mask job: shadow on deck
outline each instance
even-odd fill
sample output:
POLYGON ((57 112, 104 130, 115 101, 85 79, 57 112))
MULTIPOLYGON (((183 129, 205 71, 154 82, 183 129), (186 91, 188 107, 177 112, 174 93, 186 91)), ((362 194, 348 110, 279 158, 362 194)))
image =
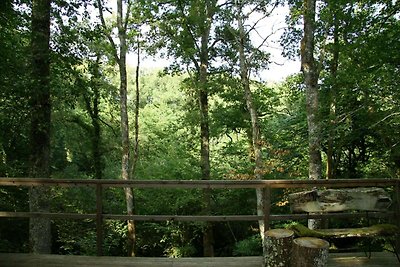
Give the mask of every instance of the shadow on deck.
MULTIPOLYGON (((5 267, 63 267, 68 266, 90 267, 94 266, 99 267, 105 266, 126 267, 198 267, 216 267, 220 266, 229 267, 261 267, 262 263, 262 257, 232 257, 198 258, 147 258, 139 257, 135 258, 121 257, 109 257, 58 255, 44 255, 22 254, 0 253, 0 266, 5 267)), ((370 260, 362 253, 353 253, 331 254, 329 258, 328 267, 339 266, 344 267, 349 266, 354 267, 358 266, 369 267, 387 266, 386 267, 400 266, 395 255, 391 253, 380 252, 382 253, 373 253, 370 260)))

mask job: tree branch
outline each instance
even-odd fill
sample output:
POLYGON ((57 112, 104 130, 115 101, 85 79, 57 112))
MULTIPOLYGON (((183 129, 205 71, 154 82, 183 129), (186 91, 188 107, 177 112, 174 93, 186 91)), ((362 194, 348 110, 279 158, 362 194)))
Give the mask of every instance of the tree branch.
POLYGON ((103 11, 103 7, 102 0, 97 0, 98 4, 99 13, 102 26, 103 30, 103 32, 108 39, 113 49, 112 53, 116 61, 118 62, 120 61, 118 53, 117 47, 111 35, 107 33, 107 26, 104 17, 103 11))
MULTIPOLYGON (((187 17, 184 11, 184 9, 180 0, 178 0, 178 7, 180 11, 182 16, 185 20, 185 21, 184 25, 186 29, 191 37, 194 45, 196 49, 196 51, 201 51, 199 46, 198 45, 196 41, 196 39, 191 29, 187 20, 187 17)), ((192 56, 190 56, 191 59, 199 71, 200 67, 196 59, 192 56)))
POLYGON ((127 32, 129 18, 130 12, 131 14, 130 10, 132 5, 132 1, 131 0, 127 0, 127 7, 125 15, 125 22, 123 28, 125 33, 126 32, 127 32))
POLYGON ((369 127, 372 128, 383 122, 388 119, 394 116, 400 115, 400 112, 394 112, 396 113, 392 113, 388 115, 374 124, 369 127))

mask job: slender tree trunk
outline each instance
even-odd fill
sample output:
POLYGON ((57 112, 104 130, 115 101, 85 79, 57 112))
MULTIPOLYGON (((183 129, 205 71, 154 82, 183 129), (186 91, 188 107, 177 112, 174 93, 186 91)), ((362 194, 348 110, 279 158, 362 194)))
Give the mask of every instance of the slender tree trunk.
MULTIPOLYGON (((255 179, 260 180, 263 178, 262 172, 263 166, 263 161, 261 145, 261 136, 258 117, 256 108, 254 103, 250 86, 249 74, 250 70, 249 70, 245 53, 245 43, 247 38, 243 24, 242 11, 242 7, 238 5, 238 13, 239 39, 239 59, 241 79, 242 85, 244 92, 244 96, 246 103, 247 108, 249 112, 251 120, 251 130, 252 146, 254 154, 255 166, 254 171, 255 179)), ((264 215, 264 205, 265 200, 264 189, 256 189, 257 205, 257 215, 262 216, 264 215)), ((264 255, 266 255, 265 236, 266 227, 263 220, 259 220, 259 229, 263 247, 264 255)))
MULTIPOLYGON (((126 65, 127 45, 126 38, 127 30, 124 24, 123 9, 123 0, 117 0, 117 22, 119 41, 119 59, 118 61, 120 77, 120 93, 121 123, 122 145, 122 180, 130 180, 130 149, 129 128, 129 124, 127 102, 127 74, 126 65)), ((133 220, 127 220, 128 230, 128 256, 135 256, 135 245, 136 237, 135 224, 133 220)), ((124 188, 128 215, 134 215, 134 196, 132 188, 124 188)), ((126 21, 129 18, 125 18, 126 21)))
POLYGON ((102 179, 103 173, 102 155, 101 150, 101 129, 99 119, 100 121, 99 106, 100 97, 99 92, 99 87, 96 85, 94 89, 94 105, 93 109, 94 115, 92 119, 93 133, 93 155, 95 179, 102 179))
POLYGON ((332 78, 333 82, 329 92, 329 134, 328 138, 327 161, 327 168, 326 173, 327 179, 335 178, 336 174, 336 165, 334 157, 334 138, 336 134, 335 128, 336 126, 336 96, 338 88, 337 85, 337 73, 339 57, 339 20, 337 14, 337 8, 334 0, 331 4, 333 5, 334 27, 333 38, 334 36, 333 51, 333 56, 332 61, 330 65, 330 71, 332 78))
MULTIPOLYGON (((121 176, 123 180, 130 180, 130 151, 129 128, 129 124, 127 106, 127 83, 126 62, 126 58, 121 56, 121 61, 119 62, 120 74, 120 94, 121 116, 121 124, 122 146, 122 165, 121 176)), ((128 252, 129 256, 135 256, 135 248, 134 246, 136 238, 135 228, 135 224, 133 220, 127 220, 128 228, 128 244, 129 250, 128 252)), ((134 215, 134 196, 132 188, 124 188, 125 195, 127 208, 127 215, 134 215)))
POLYGON ((135 174, 136 166, 139 156, 139 114, 140 108, 139 110, 140 100, 140 48, 140 42, 139 37, 138 35, 137 46, 137 63, 135 81, 136 88, 135 107, 135 136, 133 146, 134 144, 133 153, 133 157, 131 167, 131 177, 133 178, 135 174))
POLYGON ((93 153, 94 167, 95 179, 102 179, 103 173, 103 166, 101 156, 102 158, 101 147, 101 130, 99 121, 99 117, 98 100, 99 102, 98 88, 95 90, 94 117, 92 121, 93 129, 93 153))
MULTIPOLYGON (((130 176, 133 180, 135 173, 136 167, 139 156, 139 115, 140 93, 139 77, 140 73, 140 54, 139 39, 138 41, 137 58, 137 62, 135 82, 136 86, 135 109, 135 121, 134 125, 135 131, 133 154, 130 171, 130 176)), ((128 220, 128 235, 129 239, 128 254, 131 256, 135 256, 136 233, 135 222, 132 220, 128 220)), ((135 212, 134 207, 134 196, 132 188, 127 188, 125 194, 126 192, 126 199, 127 203, 128 213, 133 215, 135 212)))
MULTIPOLYGON (((315 23, 316 0, 304 0, 304 13, 303 17, 304 21, 304 34, 301 46, 301 68, 304 75, 304 78, 306 90, 306 104, 308 128, 309 150, 309 179, 314 180, 321 178, 322 164, 320 148, 321 139, 320 134, 321 131, 319 115, 319 98, 318 85, 319 71, 314 56, 314 45, 315 23)), ((318 220, 309 220, 309 227, 313 229, 318 227, 318 220)))
POLYGON ((92 157, 94 177, 96 179, 102 179, 103 173, 103 169, 101 147, 101 138, 100 115, 99 105, 100 103, 100 87, 99 82, 100 76, 99 65, 100 57, 98 54, 96 61, 92 65, 90 70, 92 75, 91 85, 93 92, 90 96, 89 94, 84 95, 85 105, 86 103, 86 109, 89 114, 91 118, 91 127, 89 126, 85 127, 88 131, 91 137, 92 153, 92 157))
MULTIPOLYGON (((201 44, 201 54, 200 65, 199 84, 200 88, 199 93, 200 119, 201 118, 200 124, 201 136, 201 170, 202 180, 210 180, 210 158, 209 135, 209 125, 208 102, 208 64, 209 66, 208 54, 209 28, 203 34, 201 44)), ((214 243, 213 226, 211 222, 206 222, 206 224, 203 233, 203 242, 204 256, 209 257, 214 257, 214 243)), ((204 213, 209 214, 211 213, 211 189, 203 189, 204 201, 204 213)))
POLYGON ((302 69, 304 76, 306 91, 307 120, 308 126, 309 150, 309 178, 313 180, 321 178, 321 168, 322 164, 321 160, 320 143, 320 122, 318 117, 319 107, 318 79, 319 75, 318 68, 314 58, 314 45, 315 23, 315 16, 316 0, 304 0, 304 34, 301 47, 301 59, 302 69))
MULTIPOLYGON (((200 44, 198 44, 198 38, 194 37, 199 33, 193 31, 191 23, 187 19, 184 23, 185 28, 192 38, 193 45, 193 49, 196 49, 197 57, 193 56, 190 56, 192 62, 195 66, 196 70, 196 87, 198 90, 198 97, 200 116, 200 143, 201 141, 200 156, 201 180, 210 180, 210 147, 209 140, 208 87, 209 72, 208 74, 210 47, 209 49, 210 34, 217 3, 217 0, 200 0, 195 4, 198 7, 196 11, 198 18, 203 18, 197 20, 198 31, 200 32, 200 44)), ((206 222, 203 231, 203 255, 209 257, 214 256, 214 243, 213 226, 211 222, 206 222)), ((203 214, 211 214, 211 189, 204 189, 203 192, 203 214)), ((178 7, 181 12, 182 17, 186 18, 185 9, 180 0, 178 2, 178 7)))
MULTIPOLYGON (((97 0, 100 15, 100 19, 109 41, 113 49, 112 53, 119 67, 120 85, 120 107, 121 127, 122 159, 121 161, 122 165, 121 176, 123 180, 130 180, 130 150, 129 127, 129 123, 127 105, 127 73, 126 66, 127 44, 126 40, 127 34, 127 29, 129 18, 131 4, 130 0, 123 1, 121 0, 117 0, 117 24, 119 43, 118 48, 110 34, 107 34, 107 26, 103 14, 103 4, 102 0, 97 0), (124 18, 123 9, 125 3, 127 7, 125 16, 124 18)), ((135 256, 135 248, 136 236, 135 223, 132 219, 127 221, 128 233, 128 256, 135 256)), ((134 196, 132 188, 124 188, 128 216, 134 214, 134 196)))
MULTIPOLYGON (((32 3, 32 35, 31 39, 32 59, 32 86, 30 94, 31 96, 31 127, 30 140, 31 144, 30 171, 32 177, 50 178, 50 139, 51 117, 50 78, 50 49, 49 45, 50 35, 50 14, 51 0, 34 0, 32 3)), ((51 253, 51 224, 50 220, 41 218, 31 218, 29 230, 31 252, 36 253, 51 253)), ((31 187, 29 194, 29 206, 31 212, 49 212, 49 189, 45 187, 31 187)))

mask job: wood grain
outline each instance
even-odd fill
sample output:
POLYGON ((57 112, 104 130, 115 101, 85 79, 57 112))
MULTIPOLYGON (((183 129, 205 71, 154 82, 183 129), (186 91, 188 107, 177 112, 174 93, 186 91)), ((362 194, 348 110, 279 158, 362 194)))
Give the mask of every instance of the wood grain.
MULTIPOLYGON (((148 258, 138 257, 134 258, 122 257, 107 257, 62 255, 41 255, 9 253, 0 253, 0 266, 3 267, 67 267, 90 267, 94 266, 99 267, 112 267, 116 266, 121 267, 205 267, 217 267, 221 266, 232 267, 260 267, 263 260, 261 256, 251 257, 226 257, 204 258, 148 258)), ((400 265, 394 254, 385 252, 373 253, 371 259, 367 258, 364 253, 351 253, 329 254, 328 267, 355 267, 359 266, 368 267, 395 267, 400 265)))

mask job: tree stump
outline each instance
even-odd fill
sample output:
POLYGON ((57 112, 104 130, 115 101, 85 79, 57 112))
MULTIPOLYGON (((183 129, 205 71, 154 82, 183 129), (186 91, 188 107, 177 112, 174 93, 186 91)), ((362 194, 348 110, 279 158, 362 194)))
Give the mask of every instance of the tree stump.
POLYGON ((290 267, 290 259, 292 251, 292 246, 294 234, 294 231, 285 229, 274 229, 265 232, 265 244, 266 248, 265 249, 266 254, 264 257, 265 267, 290 267))
POLYGON ((310 237, 303 237, 294 239, 293 244, 293 250, 291 262, 291 266, 296 267, 320 267, 327 266, 329 246, 328 242, 322 239, 310 237))

